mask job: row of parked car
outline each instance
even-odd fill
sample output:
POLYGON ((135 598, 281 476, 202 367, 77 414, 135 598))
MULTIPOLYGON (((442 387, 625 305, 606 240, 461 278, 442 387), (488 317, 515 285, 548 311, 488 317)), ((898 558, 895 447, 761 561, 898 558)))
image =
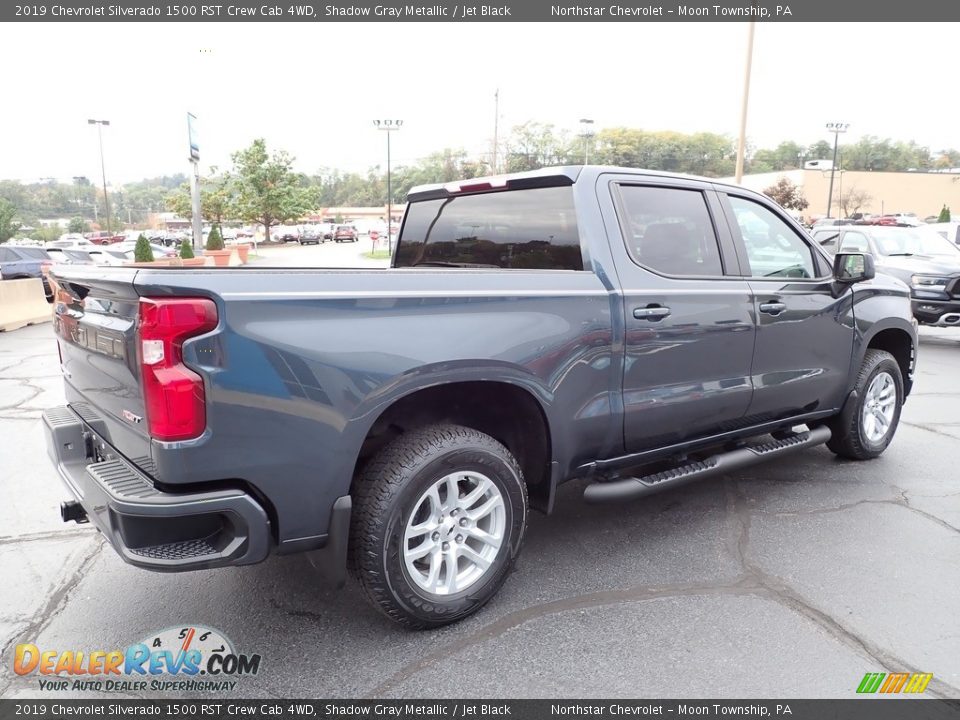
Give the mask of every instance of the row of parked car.
POLYGON ((358 228, 352 224, 320 223, 316 224, 294 225, 281 225, 271 230, 271 239, 281 242, 298 242, 302 245, 311 244, 318 244, 331 240, 335 242, 356 242, 359 238, 358 228))
MULTIPOLYGON (((43 281, 45 293, 49 299, 53 296, 44 270, 57 264, 114 266, 134 261, 134 243, 126 240, 105 245, 98 245, 88 241, 84 245, 77 241, 57 240, 42 247, 5 243, 0 246, 0 278, 5 279, 39 278, 43 281)), ((174 249, 154 243, 150 243, 155 257, 164 257, 177 254, 174 249)))
POLYGON ((913 313, 919 323, 944 327, 960 327, 960 222, 954 221, 946 223, 922 224, 916 226, 901 224, 838 223, 831 225, 816 225, 809 232, 818 244, 832 254, 840 252, 865 253, 873 256, 876 271, 895 277, 910 287, 913 313))

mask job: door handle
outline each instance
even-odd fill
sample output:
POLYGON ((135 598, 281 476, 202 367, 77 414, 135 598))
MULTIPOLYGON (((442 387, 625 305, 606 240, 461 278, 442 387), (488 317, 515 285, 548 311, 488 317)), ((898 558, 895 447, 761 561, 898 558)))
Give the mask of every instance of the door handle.
POLYGON ((660 320, 670 315, 671 311, 669 307, 656 306, 652 307, 635 308, 633 314, 636 319, 643 319, 655 322, 660 320))
POLYGON ((779 302, 768 302, 759 304, 759 310, 761 312, 775 316, 783 312, 786 308, 785 303, 779 302))

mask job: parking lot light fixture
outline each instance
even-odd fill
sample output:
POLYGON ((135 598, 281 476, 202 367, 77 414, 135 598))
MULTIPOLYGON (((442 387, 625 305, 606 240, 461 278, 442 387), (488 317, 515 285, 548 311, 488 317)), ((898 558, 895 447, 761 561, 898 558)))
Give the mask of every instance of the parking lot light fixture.
POLYGON ((834 179, 836 168, 838 153, 838 144, 839 134, 846 132, 850 125, 849 123, 830 122, 826 124, 826 129, 830 132, 834 133, 835 137, 828 195, 827 216, 828 218, 832 217, 831 213, 834 179))
POLYGON ((392 195, 391 172, 391 152, 390 137, 392 132, 400 129, 404 120, 390 119, 376 119, 372 122, 378 130, 386 131, 387 143, 387 228, 388 252, 392 254, 392 235, 391 231, 392 221, 392 195))
POLYGON ((110 126, 110 121, 106 120, 88 119, 88 124, 97 126, 101 164, 103 189, 104 195, 106 215, 107 231, 112 233, 111 222, 111 217, 105 170, 102 135, 102 126, 110 126))
POLYGON ((592 125, 594 124, 594 120, 586 118, 581 118, 579 122, 581 126, 581 136, 583 137, 584 145, 584 165, 589 165, 589 154, 590 142, 594 134, 592 130, 592 125))

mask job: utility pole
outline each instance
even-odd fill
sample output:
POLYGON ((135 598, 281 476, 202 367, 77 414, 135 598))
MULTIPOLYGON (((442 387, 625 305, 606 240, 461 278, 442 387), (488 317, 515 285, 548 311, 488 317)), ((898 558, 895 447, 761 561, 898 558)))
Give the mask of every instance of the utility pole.
POLYGON ((828 131, 834 133, 835 137, 829 187, 827 211, 827 218, 832 217, 831 213, 833 190, 835 170, 837 162, 839 134, 846 132, 850 125, 849 123, 827 123, 826 128, 828 131))
POLYGON ((499 110, 499 89, 497 88, 494 95, 495 103, 494 131, 493 135, 492 170, 492 174, 496 175, 498 166, 498 132, 499 110))
POLYGON ((102 127, 111 125, 109 120, 104 120, 88 119, 88 124, 97 125, 98 134, 103 186, 106 214, 107 231, 112 234, 111 221, 111 217, 105 172, 105 167, 102 137, 102 127))
POLYGON ((735 181, 739 185, 742 181, 745 155, 747 115, 752 64, 755 22, 751 21, 749 25, 747 47, 747 54, 744 79, 738 148, 736 162, 735 181))

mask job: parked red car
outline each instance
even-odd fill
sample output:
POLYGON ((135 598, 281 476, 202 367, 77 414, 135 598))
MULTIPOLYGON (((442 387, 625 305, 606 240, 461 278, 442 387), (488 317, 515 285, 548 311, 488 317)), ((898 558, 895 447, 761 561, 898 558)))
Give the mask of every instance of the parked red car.
POLYGON ((84 236, 93 243, 99 245, 104 245, 118 243, 126 240, 125 236, 121 234, 117 234, 105 231, 86 233, 84 236))
POLYGON ((333 235, 334 242, 356 242, 358 239, 358 232, 355 226, 348 225, 337 225, 333 235))

